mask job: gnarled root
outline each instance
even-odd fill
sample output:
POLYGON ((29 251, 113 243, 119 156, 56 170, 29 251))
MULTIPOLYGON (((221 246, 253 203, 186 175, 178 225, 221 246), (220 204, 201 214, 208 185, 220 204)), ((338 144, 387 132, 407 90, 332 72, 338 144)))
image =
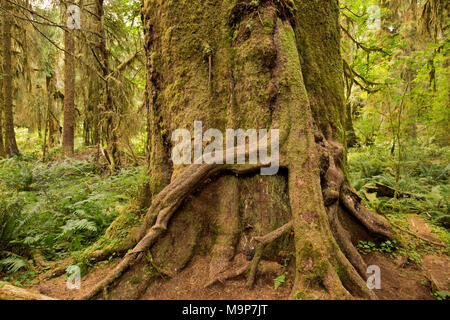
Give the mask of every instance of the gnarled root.
POLYGON ((233 270, 227 270, 221 273, 216 276, 205 285, 204 288, 207 288, 213 285, 218 282, 223 283, 227 280, 231 279, 236 278, 244 274, 248 271, 250 267, 250 263, 248 262, 238 268, 233 270))
POLYGON ((254 284, 256 276, 258 266, 261 259, 264 248, 267 244, 275 240, 285 233, 292 231, 293 221, 290 222, 264 236, 260 237, 256 237, 252 239, 258 243, 255 250, 255 254, 251 262, 250 271, 248 276, 246 285, 248 288, 252 288, 254 284))
MULTIPOLYGON (((328 183, 323 199, 320 192, 320 185, 314 177, 303 175, 299 169, 294 167, 293 174, 289 174, 289 188, 291 207, 293 217, 292 221, 262 237, 254 237, 254 241, 258 242, 255 253, 251 263, 245 264, 232 271, 219 270, 205 286, 239 276, 249 270, 247 286, 252 287, 254 283, 258 266, 265 246, 293 228, 295 234, 297 261, 296 277, 293 294, 302 294, 303 289, 312 291, 305 298, 351 298, 353 294, 365 298, 376 299, 376 295, 367 288, 364 281, 365 263, 351 243, 349 237, 337 218, 337 208, 341 204, 371 232, 381 237, 390 238, 392 234, 387 223, 381 218, 362 207, 355 193, 350 192, 348 188, 340 188, 343 179, 335 179, 334 184, 328 183), (333 189, 344 191, 339 194, 334 194, 333 189), (314 207, 314 204, 319 204, 320 208, 314 207)), ((259 169, 262 165, 226 165, 204 164, 189 166, 170 184, 161 191, 154 200, 148 212, 141 231, 141 238, 134 248, 126 254, 121 262, 112 270, 108 276, 84 295, 83 299, 91 299, 106 289, 132 265, 141 259, 144 255, 166 231, 171 218, 190 194, 196 190, 210 178, 222 172, 231 172, 237 174, 247 174, 259 169)), ((224 243, 233 243, 235 228, 222 235, 224 243)), ((234 190, 234 181, 226 188, 235 198, 238 194, 234 190)), ((219 261, 223 256, 219 247, 219 261)))
POLYGON ((353 191, 347 186, 344 186, 343 190, 340 195, 340 203, 358 220, 373 234, 385 239, 392 239, 393 235, 387 222, 379 216, 371 211, 365 208, 361 203, 361 198, 353 191))
POLYGON ((204 181, 208 178, 222 171, 230 171, 239 174, 251 172, 260 168, 260 165, 237 166, 227 165, 203 164, 205 165, 192 165, 182 172, 178 178, 160 192, 153 202, 147 215, 148 219, 144 222, 144 228, 150 224, 152 220, 156 220, 146 233, 133 249, 133 250, 127 253, 123 259, 112 271, 106 278, 99 283, 83 296, 83 299, 91 299, 106 287, 113 283, 120 276, 147 250, 148 250, 167 229, 167 226, 172 216, 189 194, 204 181))

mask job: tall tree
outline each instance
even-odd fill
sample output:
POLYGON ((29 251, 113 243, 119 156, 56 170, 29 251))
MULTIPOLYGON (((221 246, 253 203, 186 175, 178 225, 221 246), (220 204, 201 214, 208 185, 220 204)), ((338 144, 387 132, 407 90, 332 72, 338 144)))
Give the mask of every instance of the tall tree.
POLYGON ((214 282, 235 263, 234 257, 244 252, 251 261, 247 285, 252 286, 259 261, 263 256, 275 259, 292 244, 295 255, 295 278, 292 294, 297 298, 309 299, 330 298, 343 299, 351 297, 377 298, 365 283, 367 266, 352 243, 356 231, 382 238, 392 237, 388 224, 378 215, 365 209, 346 177, 346 161, 345 136, 343 127, 345 115, 342 60, 340 52, 339 2, 332 0, 235 1, 229 0, 163 2, 154 0, 144 0, 142 10, 147 60, 147 84, 151 131, 151 188, 153 199, 136 241, 131 241, 130 251, 112 273, 86 294, 85 298, 93 297, 114 281, 150 249, 155 262, 177 273, 207 245, 211 252, 209 281, 214 282), (173 165, 171 161, 171 132, 179 128, 192 128, 195 120, 203 121, 203 131, 212 128, 273 129, 280 129, 280 173, 274 176, 259 176, 260 165, 194 164, 187 167, 173 165), (206 233, 201 230, 211 230, 209 224, 214 224, 215 232, 206 233))
POLYGON ((11 60, 11 34, 12 18, 11 13, 12 7, 8 0, 4 0, 2 3, 4 9, 3 14, 3 23, 2 27, 3 31, 3 97, 5 121, 5 143, 7 155, 16 155, 20 153, 16 143, 14 127, 13 104, 13 82, 11 60))
POLYGON ((57 144, 59 132, 59 122, 57 117, 56 102, 57 97, 55 95, 55 86, 56 78, 54 73, 51 73, 46 76, 47 101, 47 115, 48 135, 49 133, 48 140, 49 147, 53 147, 57 144))
POLYGON ((102 0, 97 0, 96 5, 96 15, 98 19, 98 31, 99 35, 98 50, 100 58, 101 71, 103 76, 103 83, 102 102, 104 110, 104 133, 107 145, 108 155, 108 159, 110 163, 111 170, 113 171, 120 167, 120 156, 118 146, 116 111, 114 108, 114 104, 110 86, 110 67, 109 56, 107 46, 107 38, 105 26, 104 1, 102 0))
MULTIPOLYGON (((74 151, 75 107, 75 43, 74 34, 75 30, 67 27, 64 31, 64 47, 65 51, 64 62, 64 111, 63 136, 62 147, 65 155, 72 155, 74 151)), ((63 18, 64 16, 63 23, 65 26, 70 15, 67 11, 68 6, 66 2, 62 2, 62 10, 64 11, 63 18)))

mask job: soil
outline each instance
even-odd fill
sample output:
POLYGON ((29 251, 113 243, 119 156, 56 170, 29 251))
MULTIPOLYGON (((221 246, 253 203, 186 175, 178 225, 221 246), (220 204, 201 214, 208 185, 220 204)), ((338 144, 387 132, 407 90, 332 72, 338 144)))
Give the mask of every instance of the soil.
MULTIPOLYGON (((292 277, 279 263, 267 261, 261 261, 254 289, 248 289, 245 285, 245 279, 244 275, 205 287, 209 280, 210 258, 205 256, 197 256, 182 270, 173 276, 163 275, 152 279, 149 285, 145 284, 144 289, 140 289, 140 299, 147 300, 282 300, 291 299, 292 277), (282 274, 287 273, 286 281, 275 290, 274 286, 274 279, 282 274)), ((433 300, 431 293, 437 291, 450 291, 450 260, 448 256, 442 255, 430 254, 423 256, 420 264, 409 262, 407 258, 402 256, 394 257, 388 254, 377 252, 362 256, 368 265, 378 265, 381 270, 381 289, 375 291, 379 299, 386 300, 433 300)), ((66 280, 64 276, 48 280, 41 276, 39 284, 30 288, 45 295, 59 299, 77 299, 83 296, 91 287, 104 278, 107 273, 119 262, 120 257, 107 262, 99 262, 82 280, 81 290, 69 290, 66 286, 66 280)), ((417 216, 408 216, 411 231, 434 240, 430 228, 424 220, 417 216)), ((141 284, 133 282, 133 274, 142 273, 142 266, 136 266, 128 276, 127 284, 118 286, 114 290, 124 291, 141 284)), ((230 268, 239 269, 246 259, 238 255, 230 268)), ((119 296, 128 296, 122 292, 119 296)), ((115 296, 106 296, 111 300, 115 296)))
POLYGON ((408 214, 407 217, 408 222, 411 229, 411 231, 424 238, 432 241, 439 242, 432 234, 431 228, 430 227, 426 222, 425 220, 418 216, 414 214, 408 214))
MULTIPOLYGON (((257 280, 253 289, 246 288, 244 275, 206 288, 203 286, 208 282, 209 264, 209 259, 205 257, 197 257, 187 267, 172 278, 160 278, 155 280, 140 298, 144 300, 244 300, 248 299, 257 300, 289 300, 293 281, 288 276, 286 281, 278 289, 274 290, 274 279, 280 275, 281 266, 274 263, 262 264, 264 271, 258 273, 257 280)), ((368 265, 378 265, 381 270, 381 289, 376 291, 377 296, 384 300, 434 300, 430 293, 436 290, 445 291, 450 291, 450 261, 448 257, 442 257, 434 255, 424 256, 422 264, 409 264, 402 266, 389 255, 377 253, 372 253, 363 257, 368 265), (437 288, 432 287, 437 284, 437 288)), ((59 299, 76 299, 80 297, 105 276, 105 275, 120 259, 116 259, 108 263, 101 263, 92 271, 82 279, 82 285, 80 290, 69 290, 66 286, 66 280, 63 276, 58 278, 47 280, 42 279, 40 283, 32 288, 41 293, 59 299)))

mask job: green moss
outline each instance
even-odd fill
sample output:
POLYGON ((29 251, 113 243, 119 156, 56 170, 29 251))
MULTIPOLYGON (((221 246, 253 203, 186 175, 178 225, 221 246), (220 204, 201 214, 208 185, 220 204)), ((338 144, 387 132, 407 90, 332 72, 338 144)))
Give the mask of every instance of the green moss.
POLYGON ((119 215, 110 225, 103 236, 91 246, 85 249, 82 253, 82 259, 87 259, 92 252, 99 250, 109 251, 112 255, 115 251, 119 251, 123 248, 128 247, 130 243, 135 243, 137 239, 137 229, 142 223, 142 218, 139 209, 131 206, 124 207, 119 215))
POLYGON ((213 247, 216 243, 217 242, 217 238, 220 232, 221 226, 217 224, 212 224, 210 229, 210 233, 212 244, 213 247))
POLYGON ((141 279, 140 278, 135 276, 134 278, 133 276, 130 280, 130 284, 133 285, 138 285, 141 281, 141 279))
POLYGON ((264 26, 264 32, 269 35, 273 34, 274 30, 274 23, 268 20, 265 20, 263 24, 264 26))

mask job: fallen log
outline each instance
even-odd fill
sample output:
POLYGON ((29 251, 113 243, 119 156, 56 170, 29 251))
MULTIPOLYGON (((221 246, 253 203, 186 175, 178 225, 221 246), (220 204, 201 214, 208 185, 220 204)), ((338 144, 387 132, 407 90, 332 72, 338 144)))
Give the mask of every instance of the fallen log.
POLYGON ((374 183, 376 184, 370 183, 365 185, 364 187, 368 193, 375 193, 379 197, 383 197, 394 198, 396 194, 398 198, 409 198, 424 199, 424 196, 404 191, 399 190, 378 182, 374 183))
POLYGON ((56 299, 22 288, 17 287, 5 282, 0 282, 0 300, 56 300, 56 299))

